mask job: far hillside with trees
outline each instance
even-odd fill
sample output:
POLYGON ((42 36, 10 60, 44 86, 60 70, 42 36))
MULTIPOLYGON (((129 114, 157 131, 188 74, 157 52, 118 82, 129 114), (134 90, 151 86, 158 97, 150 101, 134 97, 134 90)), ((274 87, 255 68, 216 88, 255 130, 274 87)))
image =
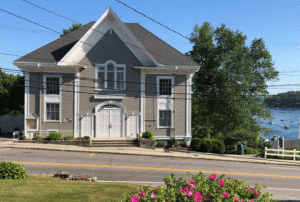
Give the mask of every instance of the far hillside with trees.
POLYGON ((296 109, 300 109, 300 91, 287 91, 289 92, 281 93, 274 95, 266 96, 264 100, 268 108, 281 108, 296 109))

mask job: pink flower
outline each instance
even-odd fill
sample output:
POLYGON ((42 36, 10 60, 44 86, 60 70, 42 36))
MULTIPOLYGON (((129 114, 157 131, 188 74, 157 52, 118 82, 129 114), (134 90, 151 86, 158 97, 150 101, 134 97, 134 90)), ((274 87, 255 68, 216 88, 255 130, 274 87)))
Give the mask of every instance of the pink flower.
POLYGON ((186 194, 188 197, 192 197, 193 196, 193 192, 189 191, 191 192, 189 192, 186 194))
POLYGON ((195 184, 190 184, 188 187, 188 189, 193 190, 195 186, 195 184))
POLYGON ((251 191, 251 190, 250 186, 248 189, 247 187, 247 191, 251 191))
POLYGON ((212 196, 210 193, 208 193, 204 196, 208 199, 212 196))
POLYGON ((201 202, 203 200, 203 196, 202 198, 201 193, 196 191, 195 193, 195 197, 193 198, 195 202, 201 202))
POLYGON ((243 199, 240 199, 241 202, 243 202, 243 199))
POLYGON ((217 178, 218 177, 214 174, 212 174, 211 176, 210 174, 209 180, 213 180, 217 178))
POLYGON ((225 192, 224 194, 223 192, 223 197, 225 198, 229 198, 230 196, 230 194, 229 194, 225 192))
POLYGON ((255 197, 259 197, 259 195, 256 189, 254 189, 253 192, 255 197))
POLYGON ((138 197, 138 195, 134 195, 130 198, 131 200, 131 202, 139 202, 140 201, 138 197))
POLYGON ((159 189, 159 187, 156 187, 156 189, 159 189))
POLYGON ((147 191, 145 190, 138 195, 143 196, 145 195, 147 191))
POLYGON ((185 194, 189 193, 188 192, 188 188, 183 188, 181 191, 185 194))
POLYGON ((190 182, 191 184, 195 184, 195 182, 193 178, 190 182))
POLYGON ((250 202, 254 202, 254 200, 250 200, 250 202))
POLYGON ((218 185, 219 183, 220 187, 225 187, 225 182, 224 181, 220 179, 219 181, 218 179, 218 185))
POLYGON ((236 196, 234 199, 235 202, 238 202, 239 200, 236 196))
POLYGON ((156 198, 156 195, 152 194, 151 193, 151 198, 154 199, 156 198))

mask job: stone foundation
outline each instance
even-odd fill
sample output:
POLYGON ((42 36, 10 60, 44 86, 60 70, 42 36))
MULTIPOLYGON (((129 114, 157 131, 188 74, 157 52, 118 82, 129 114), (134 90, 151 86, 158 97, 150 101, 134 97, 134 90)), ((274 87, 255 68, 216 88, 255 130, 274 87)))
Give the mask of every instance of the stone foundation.
POLYGON ((89 140, 17 140, 19 141, 14 141, 14 143, 33 143, 48 144, 52 144, 69 145, 82 146, 86 147, 90 147, 91 143, 91 141, 89 140))

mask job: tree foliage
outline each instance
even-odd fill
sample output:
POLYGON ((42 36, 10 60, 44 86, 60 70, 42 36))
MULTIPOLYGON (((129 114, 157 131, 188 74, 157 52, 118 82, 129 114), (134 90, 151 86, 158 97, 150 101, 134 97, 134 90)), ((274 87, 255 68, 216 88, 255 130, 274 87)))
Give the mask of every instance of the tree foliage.
POLYGON ((24 113, 24 76, 9 74, 3 73, 5 72, 0 72, 0 107, 1 105, 0 111, 0 115, 23 115, 24 113))
POLYGON ((60 35, 60 37, 64 36, 73 31, 83 26, 81 25, 83 24, 72 24, 72 27, 69 27, 69 29, 63 29, 63 33, 64 34, 60 35))
POLYGON ((271 117, 271 112, 265 108, 265 103, 257 96, 264 96, 268 94, 266 90, 266 81, 276 80, 278 76, 278 71, 275 71, 271 56, 267 50, 262 39, 254 39, 250 46, 246 46, 247 37, 238 31, 234 32, 223 24, 215 30, 207 21, 201 27, 195 26, 191 36, 190 41, 194 44, 193 50, 186 54, 201 66, 200 70, 193 76, 192 114, 192 127, 203 126, 212 130, 214 134, 221 132, 227 133, 239 129, 245 129, 253 132, 256 134, 263 129, 253 116, 264 119, 271 117))

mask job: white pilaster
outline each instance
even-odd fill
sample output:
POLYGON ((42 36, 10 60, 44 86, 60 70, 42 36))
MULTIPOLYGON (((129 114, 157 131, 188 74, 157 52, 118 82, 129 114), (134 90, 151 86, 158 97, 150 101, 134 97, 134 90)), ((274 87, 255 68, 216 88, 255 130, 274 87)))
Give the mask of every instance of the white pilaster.
MULTIPOLYGON (((189 74, 187 75, 186 90, 186 135, 187 137, 191 137, 191 114, 192 116, 191 111, 191 92, 192 78, 193 74, 189 74)), ((187 143, 190 144, 190 141, 187 143)))
POLYGON ((26 118, 28 117, 29 113, 29 85, 30 85, 29 82, 29 75, 30 77, 29 73, 25 73, 24 71, 25 87, 24 104, 24 109, 25 107, 24 112, 24 134, 28 139, 27 135, 26 124, 26 118))
POLYGON ((141 113, 140 111, 141 115, 141 133, 145 132, 145 75, 144 70, 141 70, 141 113))
POLYGON ((73 119, 74 125, 74 138, 79 137, 79 92, 78 94, 79 90, 79 80, 80 74, 78 71, 76 74, 75 72, 74 87, 74 115, 73 119))

